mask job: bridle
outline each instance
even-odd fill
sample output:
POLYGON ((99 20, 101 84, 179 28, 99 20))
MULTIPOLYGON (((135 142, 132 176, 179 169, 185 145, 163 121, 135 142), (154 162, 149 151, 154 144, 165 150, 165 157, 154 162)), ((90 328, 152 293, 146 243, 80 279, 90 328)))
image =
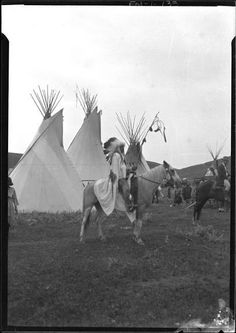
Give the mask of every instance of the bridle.
POLYGON ((168 174, 169 174, 170 178, 171 179, 167 180, 167 184, 172 181, 173 182, 175 182, 173 178, 173 176, 175 172, 173 169, 165 168, 167 169, 165 169, 168 174))

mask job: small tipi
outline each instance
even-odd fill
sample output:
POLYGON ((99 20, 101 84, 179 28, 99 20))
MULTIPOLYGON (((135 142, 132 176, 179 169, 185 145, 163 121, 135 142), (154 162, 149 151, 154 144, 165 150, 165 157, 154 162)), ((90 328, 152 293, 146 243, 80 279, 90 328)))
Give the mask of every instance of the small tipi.
POLYGON ((150 169, 142 153, 142 145, 141 143, 145 137, 146 131, 144 114, 136 124, 136 117, 132 119, 128 111, 126 119, 121 114, 117 114, 117 118, 120 125, 122 129, 122 133, 118 128, 118 130, 128 146, 128 149, 125 156, 127 163, 129 167, 134 167, 136 170, 136 175, 140 175, 144 173, 150 169))
POLYGON ((204 176, 207 178, 209 178, 216 177, 218 174, 218 162, 219 156, 224 146, 224 143, 218 150, 216 147, 215 152, 214 154, 213 150, 208 146, 207 147, 209 152, 213 160, 211 166, 207 168, 207 170, 204 176))
POLYGON ((56 94, 53 89, 49 95, 49 91, 41 90, 39 86, 39 93, 35 92, 31 96, 44 118, 32 142, 23 155, 16 166, 10 174, 18 197, 20 211, 60 212, 65 211, 75 211, 82 210, 83 194, 83 186, 80 178, 72 163, 68 157, 63 147, 63 109, 52 116, 52 113, 59 102, 59 93, 56 94))
POLYGON ((75 136, 68 149, 67 152, 68 155, 78 172, 84 184, 98 179, 107 177, 109 174, 109 166, 106 160, 103 150, 101 142, 101 111, 98 112, 97 104, 96 100, 96 96, 91 96, 88 90, 82 90, 78 98, 82 108, 85 113, 84 121, 81 127, 75 136))

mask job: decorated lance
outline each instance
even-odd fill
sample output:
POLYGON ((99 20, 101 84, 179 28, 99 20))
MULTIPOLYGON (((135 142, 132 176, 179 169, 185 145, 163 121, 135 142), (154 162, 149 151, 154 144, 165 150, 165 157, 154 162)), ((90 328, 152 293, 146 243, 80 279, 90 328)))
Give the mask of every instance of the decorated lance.
POLYGON ((160 120, 158 116, 159 112, 158 112, 155 116, 147 132, 142 141, 142 142, 141 146, 142 145, 146 142, 146 138, 149 131, 151 131, 152 133, 152 131, 156 132, 160 131, 160 132, 163 136, 164 137, 164 141, 167 142, 167 141, 165 133, 165 129, 166 129, 163 122, 160 120), (153 130, 153 127, 156 123, 157 127, 155 130, 153 130))

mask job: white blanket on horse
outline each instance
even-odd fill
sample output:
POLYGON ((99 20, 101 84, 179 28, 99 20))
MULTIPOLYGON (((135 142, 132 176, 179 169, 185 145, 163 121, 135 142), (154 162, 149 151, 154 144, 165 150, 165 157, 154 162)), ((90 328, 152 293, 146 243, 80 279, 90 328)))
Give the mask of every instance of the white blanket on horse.
POLYGON ((111 179, 107 178, 103 178, 105 179, 100 179, 95 182, 94 187, 94 192, 103 210, 107 216, 111 214, 114 210, 115 209, 126 213, 128 217, 131 222, 134 222, 135 218, 135 213, 133 213, 127 212, 124 200, 121 195, 118 191, 118 182, 116 181, 112 184, 111 179))

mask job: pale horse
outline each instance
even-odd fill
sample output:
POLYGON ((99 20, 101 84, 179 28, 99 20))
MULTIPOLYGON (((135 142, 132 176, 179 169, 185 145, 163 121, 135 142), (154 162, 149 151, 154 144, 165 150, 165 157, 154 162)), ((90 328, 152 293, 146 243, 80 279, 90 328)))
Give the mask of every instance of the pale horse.
MULTIPOLYGON (((142 221, 146 210, 152 203, 153 198, 153 194, 159 186, 164 184, 177 185, 181 184, 181 179, 174 168, 170 166, 167 162, 163 161, 164 163, 137 177, 137 186, 138 192, 137 199, 136 218, 133 224, 133 228, 134 240, 140 245, 144 244, 141 238, 142 221)), ((102 221, 104 218, 105 214, 102 209, 94 192, 94 182, 89 184, 88 184, 84 190, 83 211, 83 216, 80 233, 80 242, 84 241, 85 232, 89 224, 91 215, 91 211, 94 206, 96 208, 96 212, 93 217, 98 227, 98 238, 105 241, 105 238, 102 229, 102 221)), ((126 208, 126 212, 129 212, 130 204, 130 192, 127 181, 123 179, 119 179, 119 189, 124 199, 126 208)))

